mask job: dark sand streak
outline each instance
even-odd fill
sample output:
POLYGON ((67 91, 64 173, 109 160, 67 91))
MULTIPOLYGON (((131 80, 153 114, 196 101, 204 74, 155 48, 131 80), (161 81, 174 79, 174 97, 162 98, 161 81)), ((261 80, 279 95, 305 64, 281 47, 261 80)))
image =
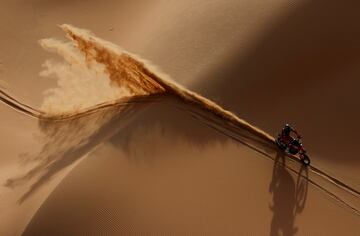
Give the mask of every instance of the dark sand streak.
MULTIPOLYGON (((325 172, 316 167, 312 165, 308 166, 308 167, 312 173, 316 174, 321 177, 344 190, 356 197, 360 198, 360 191, 359 191, 336 178, 331 176, 325 172)), ((209 118, 197 112, 188 110, 186 109, 181 109, 183 110, 190 113, 194 115, 193 117, 198 117, 200 121, 204 122, 204 120, 209 120, 209 118)), ((255 140, 253 137, 245 136, 244 134, 240 134, 239 132, 234 129, 229 127, 226 130, 236 134, 237 135, 250 139, 254 141, 259 142, 259 140, 255 140)), ((284 154, 292 160, 301 163, 301 162, 297 156, 285 153, 284 154)), ((274 151, 278 150, 278 149, 275 142, 272 142, 267 144, 271 144, 274 151)), ((224 128, 225 128, 224 124, 219 127, 224 128)), ((226 134, 225 133, 219 130, 218 131, 220 132, 224 134, 226 134)), ((264 154, 264 152, 260 152, 258 153, 264 154)), ((244 144, 248 146, 248 144, 242 143, 244 144)), ((213 119, 211 122, 214 123, 213 119)), ((262 145, 265 143, 261 143, 262 145)), ((238 128, 240 127, 235 127, 238 128)))
MULTIPOLYGON (((261 150, 250 142, 254 142, 262 145, 265 149, 270 148, 276 152, 277 148, 273 137, 262 130, 224 109, 214 102, 179 85, 170 80, 163 79, 157 74, 155 70, 149 69, 148 65, 135 56, 121 50, 117 46, 96 37, 88 32, 69 25, 61 25, 60 27, 66 32, 69 39, 73 41, 77 48, 86 55, 86 60, 92 60, 104 65, 109 76, 110 80, 117 83, 119 87, 124 86, 130 88, 135 94, 130 97, 125 97, 118 100, 105 102, 88 108, 83 110, 74 111, 66 114, 53 115, 33 108, 20 102, 5 92, 0 89, 0 100, 12 108, 20 112, 24 113, 40 120, 44 120, 51 121, 73 119, 91 114, 105 108, 121 106, 138 103, 143 103, 156 101, 169 94, 181 100, 186 106, 184 110, 208 126, 273 160, 275 159, 265 151, 261 150), (249 136, 243 135, 244 131, 251 135, 249 136), (247 138, 246 142, 238 137, 247 138), (216 119, 210 118, 212 114, 216 119)), ((346 191, 356 197, 360 199, 360 192, 352 187, 333 177, 316 167, 310 165, 311 172, 316 174, 336 186, 346 191)), ((312 180, 308 180, 313 184, 338 201, 350 208, 355 214, 360 215, 360 211, 344 201, 312 180)), ((291 160, 299 162, 298 158, 289 154, 288 156, 291 160)), ((297 173, 292 168, 288 167, 291 171, 297 173)))
MULTIPOLYGON (((268 158, 275 161, 275 158, 265 151, 262 150, 256 146, 246 142, 242 140, 237 136, 244 137, 244 135, 233 131, 233 130, 229 129, 224 126, 219 126, 212 121, 208 122, 210 119, 207 117, 193 111, 188 110, 180 108, 177 108, 189 113, 192 117, 218 132, 238 142, 268 158), (235 132, 235 135, 230 134, 235 132)), ((330 176, 317 168, 309 166, 310 170, 314 173, 319 175, 320 177, 324 178, 334 185, 346 191, 359 199, 359 192, 351 187, 345 184, 339 180, 335 178, 330 176)), ((348 208, 352 212, 358 216, 360 216, 360 210, 350 204, 329 190, 319 184, 315 181, 303 175, 300 177, 306 178, 309 182, 342 205, 348 208)), ((284 153, 282 154, 287 156, 293 161, 300 163, 299 159, 295 156, 284 153)), ((299 173, 289 165, 285 164, 284 167, 289 170, 295 174, 299 173)), ((275 146, 274 151, 277 150, 275 146)), ((244 138, 249 138, 248 136, 244 138)))
MULTIPOLYGON (((61 120, 74 119, 92 114, 103 109, 110 107, 114 108, 131 104, 140 103, 155 102, 161 99, 167 93, 137 96, 129 98, 110 103, 104 103, 91 107, 80 112, 66 115, 52 116, 47 116, 45 112, 39 111, 18 101, 3 91, 0 91, 0 93, 6 95, 6 97, 0 96, 0 100, 15 110, 24 113, 40 120, 50 120, 57 121, 61 120)), ((189 108, 189 107, 193 106, 203 112, 205 111, 210 112, 196 102, 192 104, 187 103, 187 107, 185 108, 178 106, 175 107, 188 113, 194 118, 198 120, 207 126, 232 139, 273 160, 275 160, 275 158, 266 152, 248 142, 241 140, 243 138, 254 141, 261 145, 268 144, 275 152, 277 149, 274 142, 268 142, 268 140, 264 143, 254 137, 248 136, 241 133, 236 129, 243 128, 240 126, 232 126, 235 124, 226 122, 226 120, 220 120, 221 124, 208 116, 189 108)), ((360 192, 350 186, 322 171, 318 168, 313 166, 308 166, 311 172, 325 179, 334 185, 344 190, 358 198, 360 197, 360 192)), ((360 211, 339 197, 309 178, 308 181, 334 199, 349 208, 357 215, 360 216, 360 211)), ((286 155, 293 161, 300 162, 296 156, 283 153, 286 155)), ((285 164, 286 168, 296 174, 296 170, 285 164)), ((217 117, 218 117, 218 113, 211 113, 217 117)))

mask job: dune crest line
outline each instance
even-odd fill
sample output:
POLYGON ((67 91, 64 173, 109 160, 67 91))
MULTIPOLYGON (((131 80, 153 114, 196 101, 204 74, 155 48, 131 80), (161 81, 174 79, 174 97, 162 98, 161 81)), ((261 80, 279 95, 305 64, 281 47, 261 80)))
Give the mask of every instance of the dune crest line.
MULTIPOLYGON (((94 36, 91 32, 66 24, 59 26, 66 32, 69 39, 75 41, 78 47, 86 56, 86 58, 95 60, 99 63, 104 64, 111 78, 116 78, 119 72, 116 70, 124 71, 123 66, 131 68, 135 68, 143 80, 143 82, 138 85, 151 87, 155 81, 161 88, 165 88, 165 92, 173 94, 189 103, 199 106, 209 111, 231 125, 242 128, 253 133, 257 137, 267 141, 272 144, 275 144, 275 139, 269 134, 255 126, 240 118, 233 113, 223 108, 214 102, 198 94, 187 89, 173 81, 165 75, 162 75, 157 69, 147 62, 140 58, 123 50, 118 46, 94 36)), ((360 197, 360 192, 337 179, 327 174, 314 166, 310 166, 310 170, 314 173, 355 196, 360 197)), ((293 159, 298 159, 293 156, 289 155, 293 159)))
MULTIPOLYGON (((148 62, 133 54, 127 52, 118 46, 97 37, 87 30, 77 28, 68 24, 63 24, 59 27, 66 32, 67 36, 84 55, 89 64, 94 61, 104 66, 111 82, 119 87, 125 87, 132 92, 132 95, 124 97, 119 101, 114 100, 105 102, 103 104, 114 104, 127 100, 131 100, 131 97, 141 96, 142 97, 152 94, 170 93, 190 103, 198 105, 202 107, 228 122, 236 126, 240 126, 246 130, 254 132, 257 136, 270 142, 274 141, 273 137, 262 130, 254 126, 230 112, 208 99, 187 89, 171 80, 168 76, 163 74, 148 62)), ((0 88, 0 99, 9 106, 17 110, 39 119, 61 119, 65 117, 73 117, 92 109, 98 105, 61 114, 48 113, 48 112, 30 107, 20 102, 0 88)), ((53 40, 43 40, 39 42, 44 48, 54 50, 53 45, 53 40)), ((54 49, 60 52, 63 48, 56 48, 54 49)))
POLYGON ((116 81, 121 85, 121 81, 124 76, 127 82, 129 74, 134 76, 133 71, 136 71, 135 75, 137 76, 136 81, 129 84, 136 84, 146 89, 158 89, 158 91, 170 93, 186 101, 200 106, 211 112, 226 121, 250 131, 254 132, 259 138, 262 138, 270 142, 274 142, 274 138, 262 130, 241 119, 231 112, 224 109, 210 100, 202 96, 187 89, 171 80, 168 76, 163 74, 148 62, 140 58, 133 54, 127 52, 116 45, 95 36, 90 32, 67 24, 64 24, 59 27, 66 32, 69 39, 75 42, 77 46, 86 56, 87 60, 93 60, 104 65, 109 75, 111 80, 116 81), (140 82, 137 78, 141 78, 140 82))
MULTIPOLYGON (((0 89, 0 100, 12 108, 40 120, 57 120, 70 119, 89 114, 105 107, 114 106, 138 102, 145 102, 154 100, 166 94, 171 94, 181 99, 187 103, 200 107, 220 118, 222 121, 235 128, 241 128, 252 133, 258 140, 267 142, 274 146, 274 137, 244 120, 210 100, 200 95, 185 88, 171 80, 168 76, 163 74, 148 62, 132 54, 127 52, 116 45, 97 37, 90 32, 67 24, 64 24, 59 27, 66 32, 67 36, 75 46, 79 50, 85 55, 85 59, 91 67, 91 62, 95 62, 102 65, 110 80, 113 84, 119 87, 124 87, 131 92, 132 95, 109 101, 79 110, 61 114, 52 114, 41 110, 35 109, 20 102, 4 91, 0 89)), ((327 174, 315 167, 311 166, 310 170, 330 182, 360 198, 360 192, 337 179, 327 174)), ((48 47, 52 44, 47 44, 48 47)))

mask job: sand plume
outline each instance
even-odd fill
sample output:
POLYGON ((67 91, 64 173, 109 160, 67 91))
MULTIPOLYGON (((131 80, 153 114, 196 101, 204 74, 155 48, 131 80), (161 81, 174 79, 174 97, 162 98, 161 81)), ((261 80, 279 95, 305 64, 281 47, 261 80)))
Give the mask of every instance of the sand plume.
POLYGON ((167 76, 158 71, 154 66, 138 57, 123 50, 119 47, 111 43, 98 38, 89 32, 67 24, 64 24, 60 26, 67 34, 70 39, 76 42, 77 47, 85 54, 87 59, 93 60, 104 65, 112 81, 116 81, 121 87, 123 80, 127 82, 129 81, 129 85, 136 85, 146 91, 158 91, 171 93, 187 101, 198 105, 210 111, 218 116, 235 125, 239 125, 258 134, 258 136, 271 142, 274 141, 272 137, 256 127, 241 119, 232 113, 224 109, 215 103, 204 97, 186 89, 173 81, 167 76))
POLYGON ((56 77, 58 86, 55 88, 45 91, 45 98, 41 108, 49 114, 64 114, 75 113, 89 107, 103 103, 108 103, 119 99, 133 96, 146 95, 158 92, 154 89, 145 90, 140 86, 133 85, 132 80, 126 79, 126 73, 121 74, 121 79, 116 80, 110 79, 113 77, 111 73, 107 73, 105 66, 92 60, 86 60, 85 56, 82 52, 78 50, 72 42, 63 42, 53 39, 44 39, 39 42, 45 50, 56 53, 64 59, 64 61, 48 60, 43 64, 44 70, 39 74, 43 77, 56 77))
MULTIPOLYGON (((231 138, 273 159, 267 152, 258 148, 259 145, 273 151, 276 150, 273 137, 265 132, 245 121, 206 98, 187 89, 177 84, 160 72, 149 63, 111 43, 98 38, 89 32, 70 25, 65 24, 60 26, 67 34, 71 42, 63 42, 52 39, 47 39, 40 41, 41 46, 48 51, 55 52, 63 58, 65 62, 51 61, 45 62, 41 75, 47 77, 55 76, 58 80, 58 87, 47 91, 41 110, 34 109, 18 101, 5 92, 1 92, 1 100, 13 108, 37 118, 45 133, 49 134, 49 142, 44 146, 44 151, 37 160, 38 165, 23 176, 7 180, 7 186, 14 186, 30 179, 38 178, 29 190, 20 201, 24 200, 35 190, 56 172, 52 171, 52 166, 58 166, 57 171, 70 165, 90 151, 109 136, 109 125, 114 118, 122 115, 120 107, 126 105, 131 108, 131 104, 151 102, 167 95, 173 96, 182 101, 186 106, 180 107, 204 123, 231 138), (81 129, 86 127, 89 120, 97 124, 80 136, 76 132, 67 132, 81 129), (60 140, 70 140, 72 141, 63 145, 60 150, 56 149, 60 140), (69 153, 75 154, 69 159, 69 153), (47 150, 54 150, 54 155, 47 150)), ((347 185, 314 167, 310 167, 311 171, 341 188, 356 196, 360 196, 359 191, 347 185)), ((355 213, 359 214, 358 210, 348 205, 355 213)), ((295 161, 295 157, 290 157, 295 161)))
MULTIPOLYGON (((162 73, 148 62, 136 56, 125 51, 118 46, 97 37, 88 31, 70 25, 64 24, 60 26, 66 33, 71 42, 63 42, 53 39, 44 39, 40 41, 41 46, 48 51, 56 53, 65 60, 62 62, 51 60, 46 61, 43 66, 44 70, 39 74, 44 77, 55 77, 58 81, 58 87, 50 89, 45 92, 45 98, 40 111, 36 109, 30 108, 32 110, 37 110, 39 114, 33 114, 36 116, 49 119, 56 119, 75 116, 101 104, 114 104, 118 101, 131 100, 131 97, 143 97, 150 94, 169 93, 173 94, 188 102, 198 105, 222 118, 228 122, 254 132, 262 139, 273 142, 273 137, 230 112, 224 109, 212 101, 181 86, 162 73)), ((11 101, 17 100, 10 96, 4 91, 1 92, 7 97, 11 97, 11 101)))

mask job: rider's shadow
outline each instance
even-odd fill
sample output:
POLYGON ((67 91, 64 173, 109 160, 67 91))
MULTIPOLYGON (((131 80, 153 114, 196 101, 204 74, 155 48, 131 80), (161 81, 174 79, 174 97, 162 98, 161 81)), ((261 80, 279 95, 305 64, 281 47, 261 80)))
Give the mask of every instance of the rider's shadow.
POLYGON ((302 212, 305 206, 307 196, 308 172, 306 167, 302 165, 298 173, 296 184, 292 176, 286 168, 285 165, 285 157, 282 153, 278 152, 274 164, 272 180, 269 187, 269 191, 273 196, 273 202, 270 206, 271 211, 273 211, 273 217, 271 223, 270 235, 273 236, 282 235, 286 235, 290 236, 294 235, 298 232, 298 228, 294 225, 296 216, 302 212))

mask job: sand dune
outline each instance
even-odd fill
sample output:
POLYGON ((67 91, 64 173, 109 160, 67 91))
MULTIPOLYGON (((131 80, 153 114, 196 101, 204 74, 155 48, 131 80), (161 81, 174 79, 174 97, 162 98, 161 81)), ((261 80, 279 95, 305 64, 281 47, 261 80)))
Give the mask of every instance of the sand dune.
POLYGON ((290 122, 299 129, 303 136, 306 147, 314 156, 313 163, 318 164, 333 174, 338 176, 343 180, 359 187, 360 179, 357 173, 360 166, 358 155, 353 154, 354 140, 360 140, 359 133, 360 127, 358 121, 360 117, 359 109, 353 109, 359 106, 360 97, 358 92, 360 71, 358 64, 360 52, 358 44, 360 37, 359 15, 356 9, 360 6, 358 1, 347 1, 342 4, 334 0, 322 0, 318 1, 304 1, 280 16, 274 24, 264 29, 258 37, 252 41, 252 45, 243 49, 241 41, 230 48, 220 64, 215 63, 202 73, 191 88, 216 101, 240 116, 255 123, 259 127, 271 133, 276 133, 284 121, 290 122))
MULTIPOLYGON (((34 109, 2 91, 1 100, 16 110, 30 115, 38 120, 40 129, 46 137, 36 157, 27 161, 33 165, 30 169, 16 177, 9 177, 5 187, 16 189, 22 185, 20 197, 17 201, 20 207, 32 199, 46 199, 48 194, 37 194, 46 186, 57 187, 33 217, 36 208, 31 209, 30 214, 22 219, 21 227, 25 227, 27 221, 31 221, 24 235, 98 233, 168 233, 217 234, 225 232, 229 234, 250 233, 277 235, 278 230, 287 235, 293 235, 298 232, 336 235, 347 230, 355 233, 358 229, 360 194, 357 189, 314 166, 307 169, 302 168, 296 158, 279 153, 271 136, 213 102, 175 83, 142 60, 112 44, 96 37, 87 31, 68 25, 60 26, 83 54, 88 67, 82 68, 92 70, 94 62, 101 64, 112 83, 129 91, 124 97, 81 109, 60 110, 56 115, 56 109, 50 112, 34 109), (84 156, 88 156, 58 187, 55 186, 84 156), (326 227, 329 221, 337 221, 336 228, 326 227), (258 221, 263 222, 264 228, 255 227, 258 221), (118 199, 126 199, 126 208, 118 199), (105 171, 105 176, 98 175, 97 171, 105 171), (248 219, 251 214, 256 214, 256 218, 248 219), (79 191, 85 191, 86 195, 79 195, 79 191), (273 197, 270 207, 266 203, 273 197), (230 207, 235 204, 237 212, 230 207)), ((7 227, 4 232, 21 232, 7 227)))
POLYGON ((305 169, 273 148, 256 141, 256 135, 240 127, 235 134, 232 127, 223 123, 221 119, 205 110, 184 102, 175 97, 169 97, 149 105, 145 111, 104 143, 73 170, 47 199, 36 214, 25 231, 24 235, 60 234, 75 235, 83 233, 106 234, 170 234, 181 235, 185 234, 198 235, 202 234, 215 235, 221 234, 234 235, 248 233, 264 235, 268 234, 275 235, 280 231, 286 235, 318 234, 335 235, 347 231, 350 235, 358 230, 358 216, 349 205, 359 207, 359 198, 352 195, 305 169), (205 123, 218 126, 222 133, 210 128, 205 123), (203 115, 195 117, 187 111, 195 111, 203 115), (259 152, 243 144, 252 144, 259 152), (336 226, 329 227, 329 222, 336 222, 336 226), (235 139, 223 134, 233 134, 235 139), (330 194, 335 194, 341 201, 330 194))

